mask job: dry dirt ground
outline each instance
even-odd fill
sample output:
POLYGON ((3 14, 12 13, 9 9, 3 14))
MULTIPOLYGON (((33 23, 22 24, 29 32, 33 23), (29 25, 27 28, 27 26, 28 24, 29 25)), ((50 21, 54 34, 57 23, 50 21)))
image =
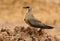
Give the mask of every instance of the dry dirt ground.
POLYGON ((0 0, 0 41, 60 41, 60 0, 0 0), (37 20, 39 20, 46 24, 54 27, 54 29, 44 29, 43 31, 39 31, 39 29, 30 27, 24 22, 24 18, 26 13, 26 10, 22 8, 25 6, 27 6, 28 4, 31 8, 31 14, 33 14, 37 20))

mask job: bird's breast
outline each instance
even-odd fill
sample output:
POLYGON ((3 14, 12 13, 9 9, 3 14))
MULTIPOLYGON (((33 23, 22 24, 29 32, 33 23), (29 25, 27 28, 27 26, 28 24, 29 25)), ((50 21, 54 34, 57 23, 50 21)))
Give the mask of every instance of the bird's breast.
POLYGON ((25 19, 24 20, 25 22, 30 25, 29 22, 29 20, 25 19))

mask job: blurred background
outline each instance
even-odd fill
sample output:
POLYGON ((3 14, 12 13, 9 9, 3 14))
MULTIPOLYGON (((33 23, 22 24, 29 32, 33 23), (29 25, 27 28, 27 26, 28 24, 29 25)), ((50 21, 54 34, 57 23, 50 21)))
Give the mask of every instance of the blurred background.
POLYGON ((12 25, 13 24, 17 24, 15 25, 19 24, 18 25, 26 23, 23 21, 25 20, 23 20, 26 13, 26 10, 22 8, 25 6, 29 5, 31 8, 31 14, 33 14, 37 20, 39 20, 48 25, 54 26, 54 29, 53 30, 49 30, 45 32, 49 32, 47 33, 53 35, 51 36, 57 35, 57 36, 60 40, 60 0, 0 0, 0 24, 3 24, 1 25, 6 26, 6 24, 12 25))

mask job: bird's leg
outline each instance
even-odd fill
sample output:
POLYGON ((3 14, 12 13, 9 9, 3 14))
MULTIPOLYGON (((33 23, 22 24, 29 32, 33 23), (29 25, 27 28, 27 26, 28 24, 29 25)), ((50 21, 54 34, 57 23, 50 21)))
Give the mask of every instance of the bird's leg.
POLYGON ((37 32, 42 32, 42 27, 41 29, 37 32))
POLYGON ((39 35, 43 35, 43 30, 42 32, 43 29, 42 28, 38 31, 39 35))

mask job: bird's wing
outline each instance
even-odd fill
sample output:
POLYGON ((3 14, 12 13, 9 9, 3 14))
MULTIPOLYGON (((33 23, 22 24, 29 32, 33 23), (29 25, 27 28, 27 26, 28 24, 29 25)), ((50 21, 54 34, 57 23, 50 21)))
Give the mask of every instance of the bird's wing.
POLYGON ((54 28, 54 27, 43 24, 41 21, 35 19, 31 19, 27 21, 29 22, 29 24, 34 27, 46 29, 50 29, 54 28))
POLYGON ((46 25, 41 22, 41 21, 34 19, 30 19, 29 22, 31 25, 38 26, 43 26, 46 25))

